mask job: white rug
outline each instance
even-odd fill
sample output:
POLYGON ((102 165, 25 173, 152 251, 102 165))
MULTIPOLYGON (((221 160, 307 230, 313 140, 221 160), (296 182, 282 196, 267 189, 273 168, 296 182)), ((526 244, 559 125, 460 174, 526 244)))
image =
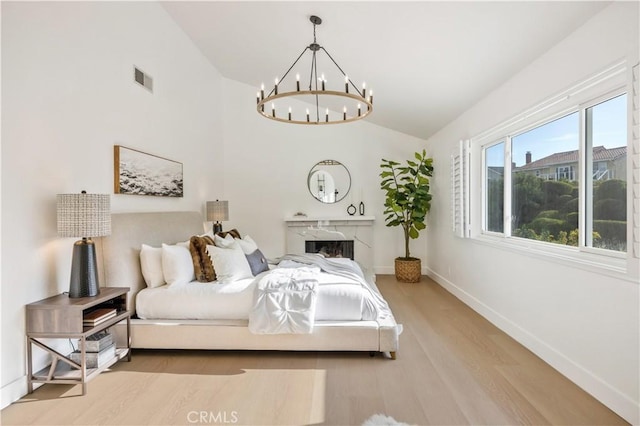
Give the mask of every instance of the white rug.
POLYGON ((383 414, 375 414, 365 421, 362 426, 409 426, 408 424, 397 421, 391 417, 383 414))

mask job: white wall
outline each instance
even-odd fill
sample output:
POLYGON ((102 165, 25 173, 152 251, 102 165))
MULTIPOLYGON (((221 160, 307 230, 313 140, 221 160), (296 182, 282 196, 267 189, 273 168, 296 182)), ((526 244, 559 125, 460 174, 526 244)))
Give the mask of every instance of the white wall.
POLYGON ((25 2, 2 2, 2 296, 1 303, 2 337, 1 383, 2 407, 26 392, 25 331, 25 304, 68 290, 72 239, 58 239, 56 233, 55 195, 59 193, 86 191, 102 193, 113 193, 113 144, 120 144, 182 162, 184 166, 184 198, 171 198, 112 195, 112 211, 202 210, 204 201, 217 197, 222 191, 217 182, 222 178, 222 112, 219 100, 222 90, 222 78, 158 4, 146 2, 25 2), (153 95, 132 81, 134 64, 153 77, 155 89, 153 95))
MULTIPOLYGON (((551 260, 454 237, 450 230, 449 189, 450 182, 447 167, 436 168, 433 209, 430 216, 431 229, 427 235, 428 254, 427 259, 430 274, 448 289, 626 419, 635 424, 640 423, 639 410, 639 288, 636 270, 630 270, 626 276, 616 277, 577 268, 551 260)), ((427 141, 436 164, 444 164, 455 150, 459 140, 475 136, 626 56, 637 57, 639 39, 638 26, 638 2, 611 5, 437 134, 427 141)), ((472 162, 474 187, 478 188, 480 162, 477 156, 472 162)), ((472 192, 477 207, 478 193, 472 192)), ((630 268, 637 268, 637 263, 630 262, 630 268)), ((476 220, 471 226, 481 226, 476 220)))
MULTIPOLYGON (((256 112, 255 99, 256 88, 235 81, 225 80, 225 123, 224 130, 225 196, 230 202, 230 222, 224 224, 225 228, 236 227, 243 234, 248 233, 255 239, 267 257, 275 257, 284 253, 286 228, 283 219, 300 211, 310 216, 346 216, 349 204, 359 205, 362 200, 365 205, 365 214, 375 216, 374 235, 374 272, 393 274, 393 259, 404 254, 403 235, 400 227, 388 228, 383 224, 384 194, 379 188, 381 158, 393 159, 402 162, 413 157, 414 152, 424 147, 424 140, 371 124, 364 120, 346 125, 296 125, 277 122, 263 118, 256 112), (307 188, 308 173, 317 162, 326 159, 338 160, 348 168, 352 179, 352 189, 345 199, 335 204, 323 204, 312 197, 307 188)), ((425 259, 425 243, 420 239, 411 242, 412 255, 425 259)), ((448 161, 439 167, 449 167, 448 161)))

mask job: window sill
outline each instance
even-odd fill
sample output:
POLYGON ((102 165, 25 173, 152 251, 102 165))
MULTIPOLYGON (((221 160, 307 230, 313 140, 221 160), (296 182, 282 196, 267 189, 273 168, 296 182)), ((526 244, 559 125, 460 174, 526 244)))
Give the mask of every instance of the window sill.
POLYGON ((631 282, 638 283, 637 279, 628 274, 626 253, 614 253, 610 255, 581 250, 575 247, 558 245, 519 238, 507 238, 500 236, 483 234, 471 238, 474 242, 500 249, 518 253, 567 266, 574 267, 631 282))

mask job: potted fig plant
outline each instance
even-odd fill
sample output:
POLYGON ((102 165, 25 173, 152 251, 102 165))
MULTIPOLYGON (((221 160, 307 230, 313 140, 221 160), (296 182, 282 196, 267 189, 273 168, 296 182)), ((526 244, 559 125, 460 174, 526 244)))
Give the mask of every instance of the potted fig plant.
POLYGON ((426 150, 414 154, 415 160, 407 160, 406 165, 390 160, 382 159, 381 168, 381 189, 385 191, 385 208, 384 212, 386 226, 402 226, 404 235, 405 247, 404 257, 395 258, 395 273, 397 281, 406 282, 419 282, 421 275, 421 260, 410 255, 410 239, 415 239, 419 237, 420 232, 426 228, 425 218, 431 207, 430 178, 433 174, 433 159, 426 156, 426 150))

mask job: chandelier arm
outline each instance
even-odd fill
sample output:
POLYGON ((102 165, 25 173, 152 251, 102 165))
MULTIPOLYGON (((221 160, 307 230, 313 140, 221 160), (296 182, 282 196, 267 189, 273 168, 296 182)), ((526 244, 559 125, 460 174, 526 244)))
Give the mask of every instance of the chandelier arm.
POLYGON ((308 88, 309 90, 313 90, 312 83, 313 85, 314 77, 314 73, 315 71, 315 75, 316 85, 315 90, 317 90, 317 78, 316 57, 316 53, 317 52, 313 51, 312 56, 310 73, 309 80, 309 84, 308 88))
MULTIPOLYGON (((344 76, 346 77, 347 75, 332 57, 329 53, 325 48, 321 46, 320 48, 324 51, 329 58, 344 76)), ((349 78, 349 82, 352 86, 357 92, 360 96, 364 97, 363 93, 359 90, 357 86, 356 87, 350 79, 349 78)))
MULTIPOLYGON (((289 68, 279 80, 279 82, 282 82, 291 70, 297 63, 304 54, 309 47, 307 46, 298 57, 292 64, 289 68)), ((268 97, 269 97, 274 93, 275 89, 275 87, 268 93, 268 97)))
MULTIPOLYGON (((313 90, 312 83, 315 79, 315 88, 316 92, 318 89, 317 66, 317 54, 316 56, 317 51, 313 51, 310 75, 309 90, 313 90)), ((318 94, 315 95, 316 105, 316 121, 320 121, 319 110, 319 98, 318 94)), ((314 25, 314 44, 315 42, 315 23, 314 25)))

